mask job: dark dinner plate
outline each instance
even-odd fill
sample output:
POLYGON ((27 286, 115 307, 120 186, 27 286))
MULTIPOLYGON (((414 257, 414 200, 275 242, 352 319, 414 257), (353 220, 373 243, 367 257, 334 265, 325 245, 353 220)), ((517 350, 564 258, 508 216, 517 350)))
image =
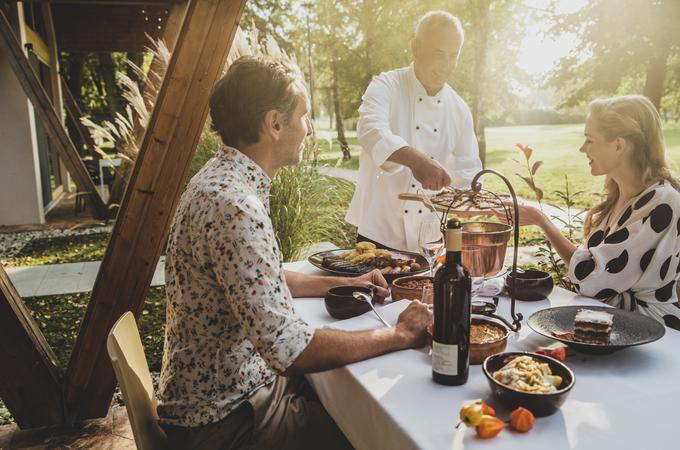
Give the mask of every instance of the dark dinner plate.
MULTIPOLYGON (((347 252, 354 250, 352 247, 347 249, 338 249, 319 252, 308 257, 308 261, 313 265, 318 268, 332 274, 344 276, 358 276, 371 270, 368 270, 362 273, 358 273, 349 271, 333 269, 323 266, 323 261, 324 257, 333 256, 339 256, 347 252)), ((429 266, 427 260, 421 254, 405 251, 391 251, 393 259, 415 259, 422 269, 416 271, 397 274, 385 274, 384 277, 389 284, 395 279, 400 277, 419 274, 429 270, 429 266)))
POLYGON ((637 313, 609 307, 593 306, 565 306, 540 310, 531 315, 528 320, 528 324, 533 330, 542 335, 562 342, 583 353, 598 354, 607 354, 627 347, 645 344, 658 340, 666 333, 664 325, 649 317, 637 313), (609 344, 594 344, 581 342, 563 337, 557 337, 553 333, 568 333, 573 332, 574 317, 579 309, 583 309, 599 311, 603 310, 613 315, 613 324, 609 344))

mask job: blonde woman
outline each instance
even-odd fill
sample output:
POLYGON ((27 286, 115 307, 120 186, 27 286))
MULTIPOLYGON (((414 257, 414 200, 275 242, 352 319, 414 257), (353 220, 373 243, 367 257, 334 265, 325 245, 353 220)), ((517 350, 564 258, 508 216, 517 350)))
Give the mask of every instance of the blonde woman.
POLYGON ((584 235, 588 238, 576 248, 542 212, 532 206, 520 206, 520 225, 539 225, 569 269, 569 276, 581 294, 599 299, 614 306, 649 316, 676 330, 680 330, 680 307, 675 287, 680 273, 680 182, 670 171, 665 159, 665 150, 660 116, 654 106, 646 97, 637 94, 592 101, 585 126, 585 141, 579 150, 588 158, 592 176, 606 175, 603 200, 588 212, 584 225, 584 235))

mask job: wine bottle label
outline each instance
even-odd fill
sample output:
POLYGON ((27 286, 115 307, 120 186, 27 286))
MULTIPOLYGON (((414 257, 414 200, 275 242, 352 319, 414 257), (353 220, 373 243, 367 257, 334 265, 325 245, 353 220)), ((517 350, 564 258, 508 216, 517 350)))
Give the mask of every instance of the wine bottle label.
POLYGON ((458 375, 458 345, 452 345, 444 344, 433 341, 432 354, 432 370, 437 373, 444 375, 451 375, 453 376, 458 375))

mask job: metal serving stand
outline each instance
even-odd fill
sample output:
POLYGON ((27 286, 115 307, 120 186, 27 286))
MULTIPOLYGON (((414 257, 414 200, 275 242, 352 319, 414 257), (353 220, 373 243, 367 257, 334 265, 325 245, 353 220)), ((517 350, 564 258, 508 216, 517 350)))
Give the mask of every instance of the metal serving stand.
MULTIPOLYGON (((512 227, 514 232, 513 261, 512 268, 508 276, 512 278, 512 282, 508 284, 511 303, 511 318, 512 322, 497 314, 496 311, 499 299, 495 295, 492 302, 475 301, 472 305, 472 314, 494 318, 499 320, 505 324, 509 329, 515 332, 520 330, 523 318, 522 314, 515 312, 515 297, 518 251, 519 237, 519 210, 517 198, 514 189, 509 181, 504 175, 497 171, 490 169, 484 169, 476 174, 471 181, 471 189, 462 193, 473 194, 467 196, 472 199, 476 193, 483 192, 492 196, 498 201, 498 205, 502 207, 506 215, 507 223, 512 227), (513 207, 512 213, 503 202, 503 201, 496 193, 483 189, 479 179, 482 175, 491 174, 501 178, 506 185, 512 199, 513 207)), ((442 211, 441 224, 441 232, 445 233, 447 219, 450 212, 460 205, 456 205, 456 201, 461 199, 454 197, 446 208, 438 208, 442 211)), ((492 209, 488 206, 486 209, 492 209)), ((481 210, 485 209, 477 207, 481 210)))

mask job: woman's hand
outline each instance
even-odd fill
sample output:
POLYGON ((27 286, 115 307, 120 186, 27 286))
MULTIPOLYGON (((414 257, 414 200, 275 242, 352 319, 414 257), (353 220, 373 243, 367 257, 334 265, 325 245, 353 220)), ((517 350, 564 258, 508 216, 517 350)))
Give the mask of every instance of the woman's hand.
POLYGON ((356 285, 365 287, 369 287, 374 284, 377 288, 378 301, 381 301, 390 295, 390 291, 388 289, 388 284, 380 270, 374 269, 372 271, 358 277, 347 279, 347 285, 356 285))
MULTIPOLYGON (((520 221, 519 226, 533 225, 542 226, 545 222, 546 216, 538 208, 518 200, 518 205, 520 221)), ((508 222, 505 211, 504 210, 494 209, 493 211, 502 223, 507 224, 508 222)), ((513 202, 504 202, 511 216, 514 214, 513 202)))

